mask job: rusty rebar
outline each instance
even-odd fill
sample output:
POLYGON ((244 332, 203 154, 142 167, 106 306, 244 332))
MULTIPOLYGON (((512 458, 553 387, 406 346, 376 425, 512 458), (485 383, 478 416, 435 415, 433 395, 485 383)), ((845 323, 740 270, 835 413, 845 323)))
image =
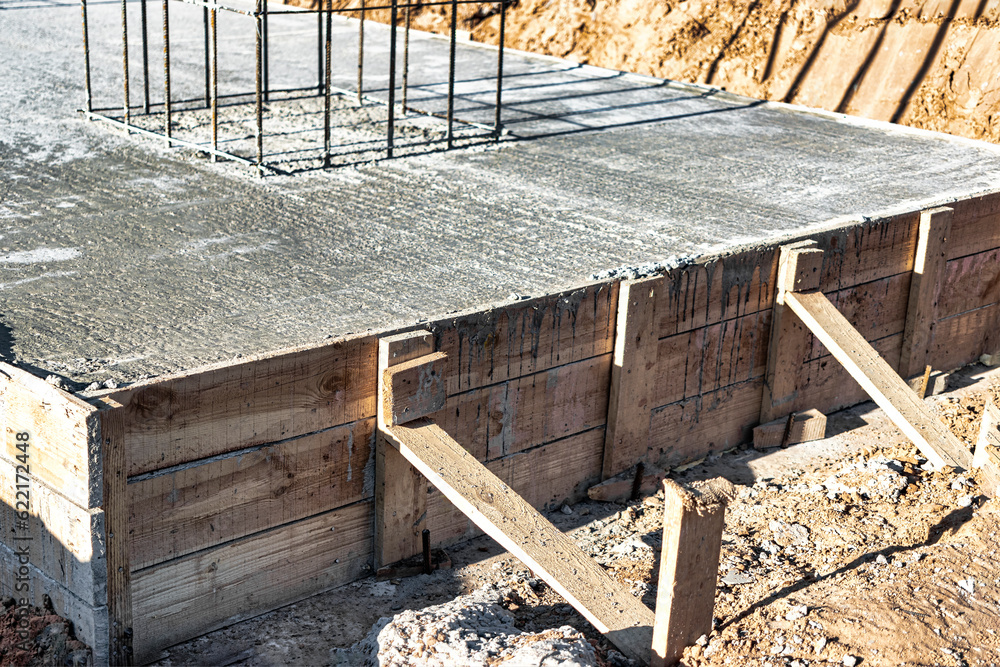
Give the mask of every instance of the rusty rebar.
POLYGON ((402 85, 402 110, 405 116, 408 105, 408 79, 409 57, 410 27, 411 29, 411 10, 408 4, 405 9, 404 51, 403 62, 402 85))
POLYGON ((86 0, 81 0, 82 29, 83 35, 84 62, 85 74, 85 86, 86 108, 88 112, 93 110, 92 102, 91 81, 90 55, 89 48, 89 30, 88 23, 87 4, 86 0))
POLYGON ((501 116, 502 112, 502 91, 505 32, 506 10, 506 0, 501 0, 501 13, 498 44, 497 80, 494 131, 494 135, 498 140, 501 136, 502 128, 501 116))
POLYGON ((450 30, 449 70, 448 79, 447 108, 447 149, 453 148, 454 132, 453 128, 454 110, 454 96, 456 49, 457 11, 457 0, 452 0, 451 5, 450 30))
POLYGON ((331 84, 332 68, 331 60, 332 42, 332 0, 327 0, 325 54, 324 95, 324 156, 323 161, 324 167, 330 167, 330 145, 331 141, 330 128, 331 102, 332 88, 331 84))
POLYGON ((212 134, 212 144, 213 152, 211 156, 212 163, 217 161, 218 141, 218 55, 217 32, 217 10, 213 8, 210 12, 211 50, 211 88, 212 134))
POLYGON ((205 100, 205 108, 211 108, 211 65, 210 54, 211 50, 210 39, 210 26, 209 9, 203 6, 203 40, 204 62, 205 100))
POLYGON ((390 40, 389 63, 388 108, 387 131, 387 158, 393 158, 394 124, 395 88, 396 67, 397 24, 397 0, 392 0, 392 7, 390 11, 390 40))
POLYGON ((140 0, 140 10, 142 37, 143 88, 144 88, 143 107, 143 113, 148 115, 150 111, 149 69, 148 44, 147 5, 147 0, 140 0))
POLYGON ((268 5, 267 0, 263 0, 261 4, 263 16, 262 19, 262 66, 263 92, 264 100, 269 102, 270 97, 269 76, 269 41, 268 18, 268 5))
POLYGON ((324 90, 324 48, 323 25, 325 13, 323 0, 317 0, 318 3, 317 8, 317 94, 323 94, 324 90))
POLYGON ((637 465, 630 496, 630 500, 635 501, 640 497, 644 473, 644 464, 640 461, 637 465))
POLYGON ((256 158, 258 170, 262 168, 263 160, 263 93, 262 88, 263 84, 262 57, 262 6, 265 0, 256 0, 255 29, 255 90, 256 96, 255 100, 256 110, 256 158))
POLYGON ((171 93, 169 35, 169 0, 162 0, 163 36, 164 88, 164 92, 165 96, 164 100, 165 132, 168 147, 172 146, 171 137, 172 133, 171 124, 171 93))
POLYGON ((126 128, 126 133, 129 133, 130 119, 129 71, 128 52, 127 19, 127 0, 122 0, 121 4, 122 20, 122 51, 123 73, 123 93, 124 121, 126 128))
POLYGON ((366 4, 365 0, 361 0, 360 5, 360 14, 358 44, 357 86, 357 99, 360 105, 363 101, 363 77, 364 55, 364 26, 366 10, 365 9, 366 4))

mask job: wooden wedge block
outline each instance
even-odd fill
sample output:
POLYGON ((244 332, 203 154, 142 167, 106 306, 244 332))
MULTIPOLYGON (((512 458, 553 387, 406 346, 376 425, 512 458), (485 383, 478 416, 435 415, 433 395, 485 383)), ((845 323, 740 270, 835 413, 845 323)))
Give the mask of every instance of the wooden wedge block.
POLYGON ((811 409, 806 411, 794 413, 785 418, 780 418, 753 428, 753 444, 756 449, 764 449, 774 447, 791 445, 821 439, 825 437, 827 419, 825 415, 816 409, 811 409))
POLYGON ((448 355, 442 352, 436 352, 431 354, 413 359, 388 368, 383 371, 382 415, 386 425, 391 426, 396 425, 431 415, 444 407, 447 396, 445 381, 442 373, 448 355))
MULTIPOLYGON (((629 500, 635 488, 636 469, 622 473, 589 488, 587 492, 589 499, 602 502, 623 502, 629 500)), ((670 471, 647 465, 643 470, 639 488, 639 495, 650 495, 656 492, 670 471)))
POLYGON ((694 644, 700 636, 711 632, 726 505, 735 497, 735 486, 722 477, 704 482, 696 482, 685 488, 670 480, 664 480, 665 501, 662 555, 659 576, 650 667, 663 667, 678 663, 685 647, 694 644))

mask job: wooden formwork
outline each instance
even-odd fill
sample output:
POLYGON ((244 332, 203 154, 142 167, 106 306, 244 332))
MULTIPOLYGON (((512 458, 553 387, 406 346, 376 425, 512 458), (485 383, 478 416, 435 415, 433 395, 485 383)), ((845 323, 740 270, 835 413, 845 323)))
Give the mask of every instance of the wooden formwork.
MULTIPOLYGON (((476 532, 466 516, 428 484, 386 489, 375 473, 378 338, 401 331, 385 331, 155 379, 83 400, 9 365, 0 367, 5 446, 0 460, 4 499, 1 590, 10 595, 16 586, 16 433, 30 432, 30 595, 37 604, 47 593, 101 662, 127 660, 129 644, 137 662, 152 660, 167 646, 366 576, 385 554, 406 555, 414 550, 414 536, 427 527, 438 545, 465 539, 476 532), (413 499, 412 530, 374 536, 376 498, 403 491, 413 499)), ((443 358, 448 401, 434 422, 537 508, 583 498, 589 486, 641 462, 671 466, 746 442, 763 417, 816 408, 826 413, 867 399, 864 392, 809 333, 778 356, 769 352, 778 266, 777 245, 741 252, 629 283, 611 281, 425 324, 443 358)), ((919 289, 910 294, 921 229, 921 210, 811 235, 822 254, 818 287, 896 370, 906 347, 906 368, 954 368, 1000 350, 1000 195, 953 202, 949 233, 936 244, 943 260, 921 264, 919 289)))

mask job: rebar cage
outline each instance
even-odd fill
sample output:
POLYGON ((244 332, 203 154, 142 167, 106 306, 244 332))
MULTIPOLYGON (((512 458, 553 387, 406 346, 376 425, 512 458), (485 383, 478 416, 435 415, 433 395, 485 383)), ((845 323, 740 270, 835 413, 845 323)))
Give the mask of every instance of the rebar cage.
MULTIPOLYGON (((400 1, 371 5, 362 0, 356 5, 335 8, 332 0, 318 0, 316 8, 269 8, 266 0, 252 0, 243 8, 234 0, 226 4, 204 0, 161 0, 162 34, 150 33, 146 0, 138 0, 142 72, 130 71, 129 20, 129 2, 121 0, 121 69, 117 77, 121 97, 121 106, 95 106, 96 92, 108 99, 113 80, 107 74, 114 69, 103 62, 104 90, 93 88, 92 51, 92 18, 88 20, 88 1, 81 0, 87 117, 123 128, 127 132, 162 138, 168 147, 187 147, 214 160, 231 160, 255 169, 259 174, 286 173, 368 162, 406 154, 437 151, 497 141, 502 137, 504 34, 508 0, 496 3, 499 25, 492 124, 457 118, 455 104, 458 5, 482 4, 481 0, 400 1), (411 18, 419 10, 437 6, 449 7, 448 64, 446 91, 435 98, 445 97, 446 109, 419 108, 411 103, 411 18), (272 41, 269 37, 269 17, 287 17, 315 33, 316 85, 272 86, 272 41), (253 32, 254 89, 220 93, 220 13, 250 19, 253 32), (388 32, 387 85, 365 88, 365 17, 378 10, 389 12, 389 25, 376 24, 388 32), (333 83, 334 14, 338 14, 340 36, 350 22, 356 22, 356 87, 338 86, 333 83), (190 30, 171 38, 171 5, 186 5, 202 14, 200 40, 190 39, 190 30), (171 84, 179 66, 202 69, 203 94, 179 96, 171 84), (162 43, 163 99, 151 99, 150 53, 154 39, 162 43), (295 117, 295 128, 283 121, 269 134, 265 129, 281 114, 271 113, 271 102, 295 102, 299 105, 284 115, 295 117), (401 80, 397 86, 399 28, 403 31, 401 80), (407 121, 423 130, 400 134, 398 123, 407 121), (134 103, 130 84, 142 83, 141 103, 134 103), (346 107, 350 112, 344 123, 334 127, 334 117, 346 107), (361 138, 349 131, 364 125, 366 134, 361 138), (181 59, 174 55, 179 41, 186 50, 181 59), (235 126, 235 136, 227 136, 222 126, 235 126), (281 136, 276 151, 264 145, 281 136), (195 112, 189 122, 179 123, 178 119, 195 112), (422 120, 437 123, 430 131, 422 120), (337 127, 348 132, 334 136, 337 127)), ((304 71, 312 66, 299 60, 294 71, 304 71)), ((230 75, 225 84, 242 77, 230 75)))

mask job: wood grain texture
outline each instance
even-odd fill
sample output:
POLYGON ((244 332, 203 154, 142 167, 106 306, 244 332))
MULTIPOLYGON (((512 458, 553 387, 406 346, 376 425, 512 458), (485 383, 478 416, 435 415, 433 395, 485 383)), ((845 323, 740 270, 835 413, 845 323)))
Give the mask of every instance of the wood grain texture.
POLYGON ((14 553, 27 551, 29 562, 43 574, 88 605, 95 607, 106 605, 107 595, 107 576, 104 542, 104 512, 100 509, 86 510, 79 507, 32 476, 24 474, 24 469, 0 460, 0 542, 14 553), (26 528, 18 516, 26 504, 28 508, 26 528))
MULTIPOLYGON (((910 274, 903 273, 860 285, 839 290, 827 295, 830 300, 859 333, 867 340, 877 340, 892 335, 902 333, 905 328, 910 279, 910 274)), ((809 361, 829 356, 829 351, 810 333, 811 345, 808 357, 809 361)))
POLYGON ((954 211, 952 233, 948 248, 948 259, 951 260, 1000 248, 1000 194, 992 194, 955 202, 949 205, 954 211))
POLYGON ((606 437, 602 476, 606 479, 614 476, 630 467, 645 456, 648 439, 649 417, 654 401, 654 389, 658 352, 656 305, 661 298, 665 280, 660 276, 621 282, 618 301, 619 306, 610 387, 606 437))
POLYGON ((361 502, 135 572, 133 576, 133 595, 136 614, 136 660, 148 663, 163 648, 355 580, 370 570, 372 539, 372 502, 361 502))
POLYGON ((938 313, 938 317, 942 319, 1000 302, 1000 249, 994 249, 986 252, 967 256, 947 262, 942 284, 938 313))
POLYGON ((382 403, 380 415, 386 425, 396 425, 431 415, 443 409, 447 398, 443 370, 446 363, 446 354, 437 352, 398 363, 382 370, 381 399, 382 403))
POLYGON ((122 405, 124 434, 130 448, 129 477, 251 446, 278 441, 370 417, 376 414, 376 370, 377 340, 371 336, 347 339, 315 348, 297 350, 185 375, 139 384, 108 396, 122 405))
POLYGON ((823 252, 817 248, 815 241, 803 241, 781 247, 776 285, 776 295, 772 314, 765 379, 760 412, 760 422, 765 423, 790 413, 789 403, 795 399, 800 382, 801 370, 809 356, 811 348, 811 336, 803 324, 787 306, 783 297, 792 290, 810 290, 819 288, 823 263, 823 252))
POLYGON ((842 228, 814 235, 819 249, 824 253, 822 274, 818 288, 826 294, 850 287, 883 279, 898 274, 911 272, 916 248, 919 210, 898 215, 846 226, 842 228))
POLYGON ((936 326, 928 361, 935 368, 950 370, 977 361, 982 354, 992 354, 1000 349, 1000 302, 939 320, 936 326))
POLYGON ((950 466, 963 470, 971 468, 971 455, 964 446, 909 388, 899 376, 853 328, 821 292, 789 293, 784 294, 786 303, 824 344, 890 418, 914 443, 934 466, 950 466))
POLYGON ((100 413, 101 425, 104 492, 103 502, 107 575, 107 602, 109 629, 108 655, 112 665, 132 665, 134 661, 133 646, 134 634, 131 581, 129 523, 130 500, 127 486, 128 446, 125 437, 124 411, 108 408, 100 413))
POLYGON ((753 429, 753 444, 755 449, 764 449, 773 447, 786 446, 825 438, 827 420, 826 415, 815 409, 811 409, 803 412, 791 413, 788 417, 779 419, 759 426, 753 429))
POLYGON ((925 368, 931 342, 938 317, 938 306, 945 275, 948 237, 951 233, 953 209, 942 207, 920 213, 918 241, 908 295, 908 301, 899 368, 900 375, 906 379, 925 368))
POLYGON ((721 478, 708 482, 717 484, 724 491, 704 498, 668 480, 664 480, 664 509, 662 551, 658 579, 658 587, 650 667, 664 667, 676 664, 682 656, 684 648, 694 644, 699 637, 712 632, 716 582, 720 558, 726 505, 735 492, 731 483, 721 478))
POLYGON ((132 570, 139 569, 355 502, 363 499, 364 469, 371 455, 376 419, 370 418, 317 433, 212 459, 204 462, 133 481, 129 483, 132 570))
POLYGON ((18 464, 17 456, 23 452, 16 449, 16 433, 29 432, 29 455, 32 474, 51 489, 55 489, 78 506, 86 509, 100 507, 103 498, 100 438, 100 426, 95 407, 19 368, 0 362, 0 416, 2 420, 0 458, 13 465, 18 464))
POLYGON ((613 351, 618 292, 616 283, 595 285, 580 289, 515 303, 505 307, 434 323, 430 328, 435 332, 437 350, 448 354, 448 363, 444 371, 449 396, 473 389, 502 382, 613 351))
MULTIPOLYGON (((421 532, 427 527, 427 483, 419 472, 387 441, 382 427, 386 421, 386 400, 380 400, 378 405, 375 459, 375 521, 374 554, 376 568, 384 567, 419 553, 422 548, 421 532)), ((390 370, 434 354, 434 337, 427 331, 415 331, 402 334, 384 337, 379 340, 379 393, 385 393, 391 386, 391 377, 385 376, 390 370)), ((442 382, 438 382, 443 401, 445 388, 442 382)), ((441 366, 447 360, 441 358, 441 366)))
POLYGON ((562 533, 443 431, 431 422, 420 420, 409 425, 395 426, 387 433, 395 442, 401 453, 483 530, 519 559, 561 595, 616 646, 632 659, 648 661, 652 633, 653 613, 616 582, 568 537, 562 533))
POLYGON ((994 498, 1000 491, 1000 409, 988 398, 984 409, 979 434, 972 464, 977 470, 985 494, 994 498))

